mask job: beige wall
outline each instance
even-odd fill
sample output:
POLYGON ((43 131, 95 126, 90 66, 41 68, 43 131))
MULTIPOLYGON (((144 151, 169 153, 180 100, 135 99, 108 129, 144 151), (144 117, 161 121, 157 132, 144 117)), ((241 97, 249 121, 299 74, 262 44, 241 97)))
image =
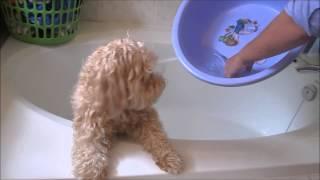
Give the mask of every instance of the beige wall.
POLYGON ((84 2, 81 13, 81 20, 97 21, 110 23, 118 23, 133 24, 141 26, 145 26, 151 28, 167 30, 171 30, 171 25, 176 12, 176 10, 181 1, 182 0, 84 0, 84 2))

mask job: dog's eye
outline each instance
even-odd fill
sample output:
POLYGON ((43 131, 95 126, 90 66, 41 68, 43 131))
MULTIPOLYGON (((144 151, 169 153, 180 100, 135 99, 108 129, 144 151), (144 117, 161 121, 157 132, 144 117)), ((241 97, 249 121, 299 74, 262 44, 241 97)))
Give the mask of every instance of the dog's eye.
POLYGON ((145 65, 144 69, 145 67, 145 72, 149 74, 151 74, 153 70, 153 68, 151 64, 147 64, 149 65, 145 65))
POLYGON ((151 68, 149 69, 148 70, 147 68, 146 73, 150 75, 150 74, 154 73, 153 72, 151 68))
POLYGON ((150 73, 146 73, 143 77, 142 75, 142 80, 141 78, 142 82, 148 82, 152 76, 152 72, 150 73))

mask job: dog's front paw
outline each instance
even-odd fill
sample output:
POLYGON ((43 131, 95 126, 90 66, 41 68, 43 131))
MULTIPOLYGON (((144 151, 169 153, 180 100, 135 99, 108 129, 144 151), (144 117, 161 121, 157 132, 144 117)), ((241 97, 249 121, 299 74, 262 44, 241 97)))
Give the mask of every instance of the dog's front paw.
POLYGON ((156 160, 156 164, 163 170, 171 174, 176 174, 174 175, 181 173, 183 169, 183 162, 181 158, 176 152, 173 151, 166 154, 166 155, 156 160))
POLYGON ((83 156, 78 156, 78 154, 75 154, 73 161, 73 174, 77 179, 86 180, 106 180, 107 176, 107 164, 108 164, 106 156, 98 153, 95 154, 91 156, 86 156, 82 154, 79 154, 83 156))
MULTIPOLYGON (((74 170, 74 175, 77 179, 86 180, 106 180, 107 178, 107 173, 106 168, 102 169, 101 169, 95 165, 91 165, 89 166, 83 167, 83 169, 78 169, 74 170)), ((99 164, 99 162, 96 163, 99 164)))

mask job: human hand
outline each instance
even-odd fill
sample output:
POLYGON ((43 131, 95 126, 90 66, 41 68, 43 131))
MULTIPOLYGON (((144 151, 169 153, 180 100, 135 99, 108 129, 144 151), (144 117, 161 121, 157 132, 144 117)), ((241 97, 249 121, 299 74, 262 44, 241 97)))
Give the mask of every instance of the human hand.
POLYGON ((247 61, 238 54, 237 54, 233 56, 226 61, 226 64, 224 68, 224 76, 230 78, 238 76, 241 73, 247 71, 251 71, 252 67, 254 63, 254 62, 247 61))

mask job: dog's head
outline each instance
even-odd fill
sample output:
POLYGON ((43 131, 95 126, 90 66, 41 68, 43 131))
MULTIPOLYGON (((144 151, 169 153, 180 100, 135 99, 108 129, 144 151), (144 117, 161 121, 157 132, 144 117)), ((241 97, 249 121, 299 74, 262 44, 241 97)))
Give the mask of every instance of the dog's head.
POLYGON ((100 94, 99 98, 105 107, 112 111, 127 110, 127 109, 136 110, 141 110, 152 105, 158 98, 161 94, 165 86, 165 82, 162 76, 154 72, 154 67, 156 63, 156 56, 144 46, 143 42, 135 41, 127 38, 112 41, 105 46, 98 48, 88 59, 92 61, 94 68, 89 68, 96 72, 95 78, 99 89, 100 94))

